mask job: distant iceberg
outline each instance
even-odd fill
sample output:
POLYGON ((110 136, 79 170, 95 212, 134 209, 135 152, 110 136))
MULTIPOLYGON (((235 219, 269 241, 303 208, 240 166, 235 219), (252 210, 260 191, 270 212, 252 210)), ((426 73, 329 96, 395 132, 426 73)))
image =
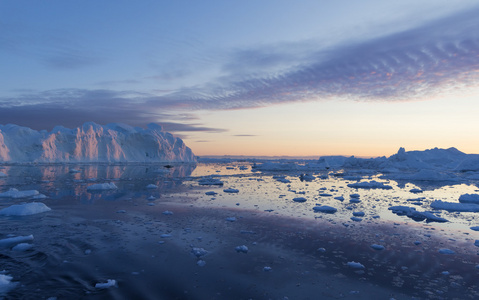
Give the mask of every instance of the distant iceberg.
POLYGON ((0 125, 0 162, 38 162, 42 163, 63 162, 192 162, 197 161, 191 149, 186 146, 182 140, 165 131, 158 124, 149 124, 146 129, 118 123, 112 123, 104 126, 92 122, 88 122, 72 130, 58 125, 50 133, 45 130, 37 131, 29 128, 11 124, 0 125))

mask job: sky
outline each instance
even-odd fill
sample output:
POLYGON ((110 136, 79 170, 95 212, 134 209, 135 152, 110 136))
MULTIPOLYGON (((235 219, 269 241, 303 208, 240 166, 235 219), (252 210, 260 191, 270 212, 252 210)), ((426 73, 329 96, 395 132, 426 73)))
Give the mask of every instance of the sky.
POLYGON ((102 125, 115 122, 144 127, 149 123, 158 123, 166 130, 183 139, 196 155, 295 156, 346 155, 367 156, 391 156, 401 147, 411 150, 455 147, 466 153, 479 153, 479 5, 478 1, 409 0, 395 1, 373 0, 304 1, 262 0, 223 1, 97 0, 68 1, 62 0, 0 0, 0 124, 11 123, 39 130, 50 130, 57 125, 73 128, 91 120, 102 125))

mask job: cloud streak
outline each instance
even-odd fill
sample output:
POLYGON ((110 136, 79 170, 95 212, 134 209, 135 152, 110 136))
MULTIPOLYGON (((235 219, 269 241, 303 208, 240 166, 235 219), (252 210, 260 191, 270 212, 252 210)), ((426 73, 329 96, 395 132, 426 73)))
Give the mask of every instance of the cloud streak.
MULTIPOLYGON (((479 7, 405 31, 360 42, 315 48, 310 41, 300 44, 266 46, 256 49, 245 49, 234 52, 227 61, 223 61, 223 77, 204 85, 184 88, 170 92, 166 91, 156 94, 152 92, 75 89, 64 89, 24 94, 8 98, 0 98, 0 119, 4 123, 21 123, 25 126, 50 128, 54 125, 76 126, 87 120, 103 123, 121 122, 142 126, 150 122, 162 121, 168 130, 181 132, 194 131, 221 132, 222 129, 204 127, 200 124, 181 125, 173 121, 181 119, 168 111, 220 110, 253 108, 298 101, 314 101, 326 99, 350 99, 360 101, 392 101, 421 99, 454 88, 478 87, 479 80, 479 7)), ((58 67, 67 67, 82 61, 81 57, 68 61, 57 60, 58 67)))

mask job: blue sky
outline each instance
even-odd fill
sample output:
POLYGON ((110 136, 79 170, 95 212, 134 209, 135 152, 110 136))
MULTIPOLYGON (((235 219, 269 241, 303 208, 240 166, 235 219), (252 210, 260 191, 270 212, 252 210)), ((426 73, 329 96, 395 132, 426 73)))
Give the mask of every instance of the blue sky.
POLYGON ((454 146, 466 152, 479 153, 477 114, 479 110, 477 95, 479 70, 479 5, 474 1, 139 1, 24 1, 2 0, 0 7, 0 124, 12 123, 39 129, 51 129, 56 125, 74 127, 88 121, 100 123, 121 122, 140 127, 154 121, 183 138, 196 154, 293 155, 390 155, 401 146, 417 149, 454 146))

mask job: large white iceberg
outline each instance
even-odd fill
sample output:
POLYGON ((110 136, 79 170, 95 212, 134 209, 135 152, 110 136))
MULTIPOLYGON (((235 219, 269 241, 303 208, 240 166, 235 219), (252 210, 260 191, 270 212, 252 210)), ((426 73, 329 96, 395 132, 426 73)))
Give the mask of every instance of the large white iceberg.
POLYGON ((163 130, 161 126, 150 123, 146 129, 118 123, 113 123, 103 126, 92 122, 88 122, 79 127, 71 129, 60 126, 55 127, 52 131, 48 132, 46 130, 38 131, 29 128, 11 124, 0 125, 0 162, 176 162, 195 162, 195 157, 190 148, 186 146, 182 140, 163 130))

